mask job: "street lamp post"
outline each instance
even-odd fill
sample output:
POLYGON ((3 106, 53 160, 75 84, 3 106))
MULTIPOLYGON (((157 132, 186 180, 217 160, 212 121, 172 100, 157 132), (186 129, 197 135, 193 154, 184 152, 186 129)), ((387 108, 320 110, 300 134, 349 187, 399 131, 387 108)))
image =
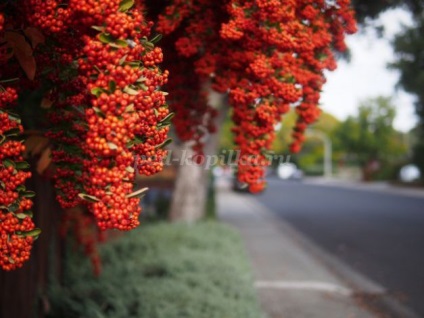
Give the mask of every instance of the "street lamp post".
POLYGON ((319 138, 323 141, 324 145, 324 177, 327 178, 331 178, 332 176, 332 142, 328 135, 321 131, 311 129, 307 129, 307 133, 311 135, 319 138))

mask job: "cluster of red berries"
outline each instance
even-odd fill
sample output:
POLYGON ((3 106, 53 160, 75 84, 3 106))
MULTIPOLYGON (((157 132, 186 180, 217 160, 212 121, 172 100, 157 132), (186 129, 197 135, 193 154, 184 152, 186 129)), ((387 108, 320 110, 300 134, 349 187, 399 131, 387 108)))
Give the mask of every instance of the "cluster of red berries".
POLYGON ((44 31, 45 34, 55 34, 59 33, 69 26, 70 18, 70 10, 61 1, 51 0, 44 1, 36 0, 25 0, 23 4, 27 12, 33 13, 26 15, 27 21, 30 25, 35 25, 44 31))
POLYGON ((203 148, 209 134, 216 131, 214 120, 217 115, 217 110, 208 104, 208 92, 202 85, 202 80, 186 60, 178 59, 180 60, 167 61, 167 67, 173 75, 167 86, 167 90, 172 94, 169 100, 171 109, 175 114, 173 121, 175 131, 180 140, 191 143, 191 146, 195 153, 195 158, 203 159, 203 148), (188 86, 191 89, 187 90, 188 86))
MULTIPOLYGON (((118 12, 120 1, 109 1, 107 6, 114 6, 115 12, 95 22, 103 26, 97 34, 84 36, 83 58, 78 60, 78 69, 91 93, 90 104, 85 110, 85 119, 88 124, 88 130, 85 142, 82 148, 85 155, 83 174, 84 197, 95 202, 88 204, 97 221, 98 226, 102 229, 114 228, 122 230, 131 230, 139 224, 138 216, 141 210, 137 193, 132 189, 136 171, 149 175, 162 169, 162 162, 165 152, 161 147, 166 139, 169 127, 162 127, 163 121, 169 113, 165 105, 165 94, 158 88, 164 85, 167 79, 167 72, 162 73, 156 65, 162 61, 163 56, 161 50, 148 40, 151 24, 145 21, 137 6, 118 12)), ((104 5, 99 3, 99 8, 104 5)))
POLYGON ((17 95, 16 90, 10 87, 4 88, 0 86, 0 267, 5 270, 11 270, 21 267, 25 261, 29 259, 34 238, 32 236, 38 233, 31 219, 31 213, 32 201, 28 198, 33 196, 32 192, 26 191, 24 184, 26 179, 32 176, 30 172, 24 170, 28 168, 27 163, 23 161, 22 154, 25 148, 21 141, 17 138, 23 130, 18 118, 13 115, 8 113, 7 109, 13 107, 17 99, 17 95))
MULTIPOLYGON (((165 65, 172 75, 166 88, 170 93, 169 103, 172 110, 175 114, 173 121, 175 131, 180 140, 191 143, 195 154, 195 158, 202 158, 203 152, 203 147, 208 135, 217 131, 214 122, 218 111, 208 103, 208 93, 210 76, 214 71, 214 67, 211 62, 212 56, 208 50, 203 50, 204 43, 214 43, 212 30, 217 28, 212 26, 216 21, 216 13, 209 10, 215 5, 211 2, 201 0, 197 6, 191 1, 176 0, 172 2, 159 17, 157 25, 157 31, 167 37, 168 41, 163 48, 166 56, 165 65), (184 26, 184 36, 177 36, 170 34, 178 29, 184 20, 189 24, 184 26), (200 51, 204 51, 211 59, 193 60, 198 55, 200 51)), ((219 12, 219 6, 215 7, 219 12)))
MULTIPOLYGON (((44 135, 51 140, 51 156, 54 163, 54 169, 49 169, 45 172, 53 178, 57 195, 56 197, 62 207, 66 209, 78 205, 82 200, 77 196, 81 191, 80 180, 82 161, 80 155, 81 151, 79 145, 83 140, 85 130, 77 123, 82 113, 77 109, 84 101, 85 95, 80 92, 86 87, 81 81, 72 74, 73 57, 78 51, 78 44, 74 41, 69 41, 69 35, 65 26, 52 32, 49 27, 45 26, 42 19, 37 19, 33 16, 43 10, 43 1, 24 5, 26 19, 34 22, 34 26, 43 34, 49 34, 49 41, 37 49, 36 61, 37 65, 36 83, 44 83, 50 90, 44 96, 43 101, 48 109, 46 120, 49 124, 49 129, 44 135), (36 5, 37 10, 33 10, 31 5, 36 5)), ((53 1, 45 4, 51 6, 53 1)), ((58 22, 62 16, 58 15, 58 22)))
MULTIPOLYGON (((82 165, 83 159, 81 145, 84 141, 86 133, 86 127, 81 124, 84 115, 76 109, 88 98, 81 93, 82 83, 76 78, 67 82, 59 79, 61 74, 54 74, 58 77, 55 82, 55 86, 48 96, 49 100, 54 101, 54 106, 49 113, 49 117, 51 128, 45 135, 52 141, 52 161, 55 165, 55 171, 53 178, 57 195, 56 197, 62 208, 67 209, 75 207, 83 202, 78 195, 83 191, 82 182, 82 165)), ((67 65, 61 54, 56 55, 58 65, 62 65, 65 70, 67 65)))
MULTIPOLYGON (((64 208, 73 208, 85 200, 101 229, 115 228, 126 231, 137 226, 140 209, 139 199, 133 187, 136 171, 147 176, 161 171, 166 152, 163 148, 167 137, 169 112, 165 104, 165 93, 159 90, 167 80, 168 72, 161 72, 157 65, 162 62, 163 52, 148 40, 152 24, 144 20, 141 4, 128 1, 111 0, 107 1, 70 1, 66 7, 66 15, 56 15, 56 20, 62 19, 63 28, 54 31, 51 36, 59 40, 73 37, 72 44, 61 43, 62 53, 75 52, 74 70, 78 72, 71 82, 61 80, 60 71, 53 74, 56 87, 51 97, 56 101, 50 118, 53 125, 58 128, 48 133, 56 143, 52 153, 53 161, 58 166, 55 178, 59 201, 64 208), (73 22, 71 29, 66 23, 70 18, 73 22)), ((50 1, 49 5, 36 1, 31 4, 34 12, 47 12, 46 18, 40 22, 35 15, 31 20, 45 32, 51 31, 45 21, 51 20, 48 14, 59 11, 61 7, 56 1, 50 1)), ((59 51, 57 63, 67 69, 65 56, 59 51)))
POLYGON ((333 70, 337 67, 333 50, 343 52, 347 48, 344 41, 345 34, 351 34, 356 32, 356 24, 353 11, 349 0, 341 0, 334 3, 317 3, 311 0, 302 0, 297 3, 297 14, 295 18, 310 21, 303 27, 310 40, 308 48, 297 51, 298 57, 302 64, 303 72, 294 72, 297 82, 301 84, 303 88, 302 98, 299 105, 296 108, 298 119, 293 132, 293 142, 290 147, 291 151, 295 153, 299 152, 304 141, 304 133, 308 126, 317 120, 321 112, 318 106, 320 97, 320 93, 325 82, 324 69, 333 70))
MULTIPOLYGON (((3 45, 0 54, 0 79, 1 83, 0 88, 0 269, 11 270, 22 267, 25 261, 29 259, 34 239, 39 235, 40 230, 35 228, 32 218, 32 202, 30 198, 36 194, 26 189, 25 182, 32 174, 26 170, 30 167, 23 159, 25 147, 22 141, 23 128, 19 117, 15 112, 18 99, 17 82, 14 78, 19 74, 24 74, 17 60, 11 53, 8 45, 3 45)), ((12 29, 19 20, 10 18, 0 12, 0 38, 4 37, 4 24, 12 29)), ((23 80, 20 84, 21 88, 27 81, 23 80)))
MULTIPOLYGON (((212 79, 214 89, 220 92, 229 92, 229 102, 232 107, 235 141, 240 152, 237 175, 239 180, 248 184, 252 192, 261 191, 265 185, 264 178, 265 166, 270 165, 267 154, 275 137, 274 126, 281 121, 281 116, 295 106, 299 118, 293 134, 294 140, 290 150, 298 152, 304 139, 304 130, 317 119, 320 113, 318 106, 321 87, 325 81, 323 71, 327 69, 332 70, 336 65, 332 49, 341 51, 345 49, 344 34, 356 32, 356 26, 349 0, 334 1, 290 0, 256 0, 220 2, 175 0, 167 7, 159 18, 158 29, 170 38, 175 45, 165 52, 168 57, 177 52, 179 56, 174 59, 185 59, 185 70, 194 69, 199 83, 212 79), (225 22, 222 17, 230 17, 225 22)), ((172 103, 178 104, 192 98, 197 93, 187 90, 187 86, 198 92, 201 85, 187 85, 180 94, 178 84, 184 82, 178 77, 169 82, 172 103), (185 93, 185 97, 179 97, 185 93)), ((187 120, 179 120, 178 113, 175 119, 176 129, 185 138, 191 137, 184 128, 190 120, 189 115, 193 105, 189 104, 190 108, 183 112, 187 120)))
POLYGON ((233 1, 227 7, 231 20, 221 28, 221 38, 232 44, 226 47, 231 51, 226 56, 237 54, 237 64, 229 59, 223 63, 231 71, 217 72, 220 77, 217 81, 219 89, 230 88, 230 101, 234 109, 233 114, 235 139, 240 150, 242 164, 239 164, 238 178, 249 185, 251 192, 260 191, 263 187, 264 168, 261 164, 267 165, 266 151, 270 149, 274 136, 274 126, 281 121, 281 116, 294 106, 299 119, 293 133, 294 141, 290 147, 293 152, 299 151, 304 139, 303 135, 307 126, 315 122, 320 114, 318 106, 321 88, 325 81, 323 70, 335 68, 335 61, 331 48, 335 42, 344 39, 344 34, 354 32, 355 25, 349 0, 333 3, 307 0, 295 1, 233 1), (253 156, 257 156, 256 165, 244 163, 253 156), (330 24, 338 26, 337 34, 331 31, 330 24), (232 83, 227 79, 236 76, 232 83), (230 87, 235 81, 237 86, 230 87))
POLYGON ((165 93, 159 90, 167 81, 168 71, 161 72, 157 65, 163 61, 162 50, 155 46, 154 40, 148 41, 152 24, 145 20, 142 13, 144 9, 140 2, 112 0, 102 1, 92 0, 86 1, 70 0, 66 2, 29 0, 24 7, 26 18, 52 40, 37 56, 38 77, 54 85, 46 97, 54 105, 49 111, 50 131, 46 134, 53 141, 52 158, 55 168, 54 179, 58 201, 74 224, 74 233, 92 260, 95 270, 99 270, 99 260, 95 248, 95 235, 88 229, 95 223, 102 230, 109 229, 130 230, 139 224, 140 205, 139 197, 145 190, 134 191, 135 173, 150 175, 162 170, 169 123, 171 117, 165 102, 165 93), (82 203, 86 205, 91 214, 76 213, 82 203))
POLYGON ((22 220, 11 213, 0 213, 0 220, 1 225, 0 230, 0 266, 3 270, 10 271, 22 267, 25 262, 29 259, 34 239, 33 237, 27 234, 34 230, 34 225, 30 217, 26 217, 22 220))

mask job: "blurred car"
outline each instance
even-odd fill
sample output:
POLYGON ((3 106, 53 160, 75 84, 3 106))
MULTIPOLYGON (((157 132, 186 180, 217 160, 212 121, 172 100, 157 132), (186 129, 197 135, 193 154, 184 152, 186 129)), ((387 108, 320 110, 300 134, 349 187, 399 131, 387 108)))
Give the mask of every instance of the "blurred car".
POLYGON ((240 192, 249 192, 249 189, 248 184, 241 182, 234 176, 232 182, 232 187, 233 191, 240 192))
POLYGON ((400 169, 399 176, 399 177, 402 182, 412 182, 416 181, 420 179, 421 175, 420 171, 418 167, 412 164, 407 164, 409 165, 404 166, 400 169))
POLYGON ((298 169, 296 165, 293 163, 283 163, 278 166, 276 171, 277 175, 280 179, 287 180, 300 180, 303 178, 304 174, 302 170, 298 169))

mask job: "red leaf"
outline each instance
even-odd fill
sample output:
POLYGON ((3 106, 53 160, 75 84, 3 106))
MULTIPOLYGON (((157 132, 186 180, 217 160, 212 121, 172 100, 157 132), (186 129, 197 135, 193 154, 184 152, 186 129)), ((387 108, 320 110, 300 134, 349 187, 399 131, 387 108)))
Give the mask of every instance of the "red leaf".
POLYGON ((14 49, 15 56, 19 63, 29 79, 32 80, 34 79, 36 70, 36 63, 34 58, 32 54, 33 51, 29 43, 26 41, 24 36, 17 32, 5 32, 5 38, 7 41, 9 46, 14 49))
POLYGON ((51 163, 52 161, 50 148, 48 148, 44 150, 37 163, 37 172, 41 175, 45 172, 51 163))
POLYGON ((27 27, 24 32, 25 34, 29 39, 31 43, 33 49, 34 49, 40 44, 46 43, 45 42, 45 38, 43 34, 37 29, 32 27, 27 27))
POLYGON ((34 58, 32 55, 30 56, 27 55, 18 49, 16 50, 15 51, 15 55, 22 69, 23 69, 27 76, 30 80, 34 80, 36 71, 36 63, 34 58))

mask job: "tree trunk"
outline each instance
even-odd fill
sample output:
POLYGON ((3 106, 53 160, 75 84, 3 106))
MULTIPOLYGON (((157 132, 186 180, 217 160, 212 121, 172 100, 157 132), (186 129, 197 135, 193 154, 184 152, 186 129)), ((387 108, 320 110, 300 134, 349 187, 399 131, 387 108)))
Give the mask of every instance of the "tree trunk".
POLYGON ((179 221, 183 221, 188 223, 192 223, 204 217, 206 213, 207 188, 209 175, 211 167, 207 164, 208 156, 216 155, 218 147, 219 136, 219 128, 222 124, 225 118, 228 107, 225 99, 226 95, 217 93, 206 87, 209 92, 209 96, 208 101, 210 105, 218 109, 219 113, 215 120, 215 124, 218 130, 215 134, 206 136, 207 139, 204 151, 207 159, 201 164, 197 164, 192 162, 191 158, 194 154, 189 143, 185 143, 182 148, 178 150, 174 150, 173 154, 178 156, 180 165, 179 167, 170 209, 169 219, 174 222, 179 221))
POLYGON ((190 223, 194 222, 202 218, 205 212, 207 172, 203 166, 192 162, 190 158, 195 154, 188 143, 185 143, 182 151, 180 151, 182 160, 178 172, 171 204, 170 215, 170 220, 175 221, 184 221, 190 223))

